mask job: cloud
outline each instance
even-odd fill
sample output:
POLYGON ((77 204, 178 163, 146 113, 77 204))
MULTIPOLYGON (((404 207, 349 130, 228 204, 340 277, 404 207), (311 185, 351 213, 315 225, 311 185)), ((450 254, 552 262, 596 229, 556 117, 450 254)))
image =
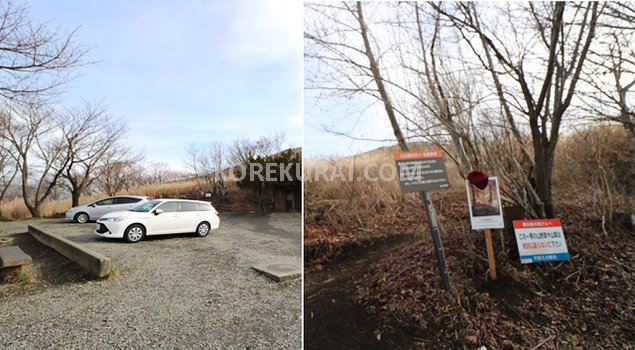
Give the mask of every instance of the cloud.
POLYGON ((180 2, 157 0, 90 2, 75 2, 71 0, 60 0, 60 2, 37 2, 33 5, 43 19, 67 27, 81 26, 78 40, 93 48, 88 58, 99 62, 84 68, 81 77, 69 85, 67 97, 71 103, 77 103, 79 97, 86 100, 103 99, 111 108, 113 115, 127 119, 130 130, 127 140, 133 147, 146 150, 150 159, 164 161, 179 160, 183 146, 193 142, 204 142, 212 140, 230 141, 240 137, 254 138, 280 131, 285 132, 289 141, 299 146, 302 127, 301 104, 302 46, 302 3, 298 1, 266 0, 240 0, 236 1, 208 0, 191 0, 180 2))
POLYGON ((250 1, 245 0, 234 3, 238 12, 231 24, 229 34, 232 39, 226 51, 239 57, 250 57, 260 61, 275 61, 282 57, 297 55, 297 59, 301 61, 303 40, 301 28, 303 16, 302 2, 298 1, 271 0, 263 1, 250 1))

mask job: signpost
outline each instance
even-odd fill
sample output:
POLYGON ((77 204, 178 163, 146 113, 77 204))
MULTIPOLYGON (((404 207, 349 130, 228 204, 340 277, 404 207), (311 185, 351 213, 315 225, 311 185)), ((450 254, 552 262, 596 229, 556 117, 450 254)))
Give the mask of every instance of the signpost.
POLYGON ((402 192, 418 192, 444 188, 449 188, 449 183, 444 163, 443 154, 441 150, 429 150, 431 151, 409 152, 404 152, 396 153, 395 157, 400 177, 400 184, 402 192))
POLYGON ((444 290, 450 291, 451 287, 448 270, 443 251, 439 225, 438 224, 435 210, 428 192, 430 190, 449 187, 449 184, 443 158, 443 153, 439 150, 428 150, 430 151, 410 152, 400 152, 394 154, 400 177, 400 184, 402 192, 420 192, 426 208, 427 212, 441 279, 444 290))
POLYGON ((468 204, 470 215, 472 229, 475 230, 485 229, 485 236, 489 267, 491 281, 497 281, 495 258, 492 241, 491 229, 497 229, 504 228, 504 221, 502 211, 498 181, 497 177, 487 177, 482 171, 473 171, 468 176, 466 183, 468 198, 468 204))
POLYGON ((520 259, 522 264, 531 263, 553 261, 569 261, 569 254, 561 224, 559 219, 545 219, 541 220, 517 220, 513 222, 516 238, 520 259))

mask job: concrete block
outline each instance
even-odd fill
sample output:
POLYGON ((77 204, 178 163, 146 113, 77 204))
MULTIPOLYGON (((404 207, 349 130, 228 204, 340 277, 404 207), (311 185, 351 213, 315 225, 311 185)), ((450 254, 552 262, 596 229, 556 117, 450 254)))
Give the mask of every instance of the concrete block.
POLYGON ((250 267, 255 271, 263 274, 267 277, 277 282, 285 281, 291 279, 295 278, 300 277, 301 273, 300 267, 296 265, 292 264, 284 263, 272 263, 268 264, 262 264, 250 267))
POLYGON ((32 236, 43 244, 55 250, 81 266, 94 276, 101 278, 110 274, 113 268, 109 258, 101 254, 65 238, 55 235, 47 233, 33 226, 29 225, 28 230, 32 236))
POLYGON ((7 246, 5 247, 0 247, 0 268, 12 267, 26 265, 32 263, 32 258, 28 255, 23 252, 19 247, 15 246, 7 246))

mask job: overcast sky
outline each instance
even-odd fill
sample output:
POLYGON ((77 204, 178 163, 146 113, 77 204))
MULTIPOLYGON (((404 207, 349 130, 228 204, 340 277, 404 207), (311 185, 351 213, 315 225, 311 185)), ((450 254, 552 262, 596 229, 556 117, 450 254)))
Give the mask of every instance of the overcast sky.
POLYGON ((215 141, 230 143, 233 139, 245 137, 253 139, 280 131, 286 134, 287 146, 300 147, 302 138, 302 3, 280 0, 194 0, 186 1, 150 0, 130 1, 28 0, 31 17, 67 31, 80 27, 76 39, 91 49, 86 60, 97 62, 80 69, 82 76, 68 84, 64 104, 78 105, 85 101, 104 101, 114 116, 126 119, 129 129, 127 140, 135 149, 144 151, 150 161, 164 162, 181 169, 188 144, 215 141))

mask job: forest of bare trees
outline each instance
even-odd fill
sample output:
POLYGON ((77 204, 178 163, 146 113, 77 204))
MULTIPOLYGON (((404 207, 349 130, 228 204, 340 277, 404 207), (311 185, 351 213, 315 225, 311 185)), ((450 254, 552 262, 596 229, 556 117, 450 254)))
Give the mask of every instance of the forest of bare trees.
POLYGON ((64 87, 80 74, 82 66, 93 63, 88 61, 88 51, 84 45, 76 42, 76 30, 65 32, 59 29, 55 30, 31 18, 27 6, 1 1, 0 6, 0 41, 2 48, 0 58, 0 201, 5 203, 16 198, 21 199, 32 217, 42 217, 42 204, 48 201, 69 198, 73 207, 79 205, 81 196, 97 194, 115 195, 136 187, 192 179, 196 179, 200 191, 216 191, 223 183, 222 171, 233 165, 243 164, 249 157, 280 152, 285 135, 279 134, 254 140, 238 139, 229 144, 218 142, 202 145, 193 145, 185 151, 187 171, 163 162, 148 161, 143 152, 134 149, 126 139, 128 129, 125 120, 113 115, 105 103, 86 102, 78 106, 64 106, 59 103, 64 95, 64 87))
POLYGON ((0 88, 2 99, 0 110, 0 152, 2 169, 3 187, 1 193, 4 198, 11 182, 17 179, 20 183, 21 196, 31 215, 38 217, 41 203, 50 195, 71 160, 69 149, 65 142, 66 138, 71 144, 76 136, 66 135, 60 123, 62 116, 52 105, 51 101, 60 93, 59 87, 73 78, 76 74, 76 70, 82 63, 87 50, 74 41, 75 37, 74 32, 66 33, 51 30, 45 25, 30 19, 26 6, 16 6, 10 2, 2 3, 0 33, 3 46, 3 53, 0 64, 0 88))
POLYGON ((581 128, 614 124, 624 128, 631 141, 630 161, 610 165, 610 171, 621 171, 620 179, 613 178, 614 182, 635 184, 635 142, 632 88, 635 83, 633 52, 634 7, 629 3, 579 3, 557 2, 552 3, 414 2, 383 3, 342 2, 340 3, 305 3, 305 42, 306 88, 316 93, 321 103, 352 98, 366 106, 381 103, 398 141, 404 147, 409 139, 430 142, 445 150, 464 176, 472 169, 483 169, 502 178, 505 201, 524 207, 532 217, 554 217, 553 176, 558 144, 561 137, 581 128))
POLYGON ((213 141, 203 145, 191 144, 186 151, 185 165, 189 171, 197 181, 197 185, 200 191, 209 192, 215 194, 219 193, 220 188, 225 187, 224 180, 233 176, 234 167, 247 166, 253 158, 269 156, 278 153, 282 151, 285 138, 284 133, 277 133, 270 136, 262 136, 256 139, 242 138, 236 139, 227 144, 219 141, 213 141))

